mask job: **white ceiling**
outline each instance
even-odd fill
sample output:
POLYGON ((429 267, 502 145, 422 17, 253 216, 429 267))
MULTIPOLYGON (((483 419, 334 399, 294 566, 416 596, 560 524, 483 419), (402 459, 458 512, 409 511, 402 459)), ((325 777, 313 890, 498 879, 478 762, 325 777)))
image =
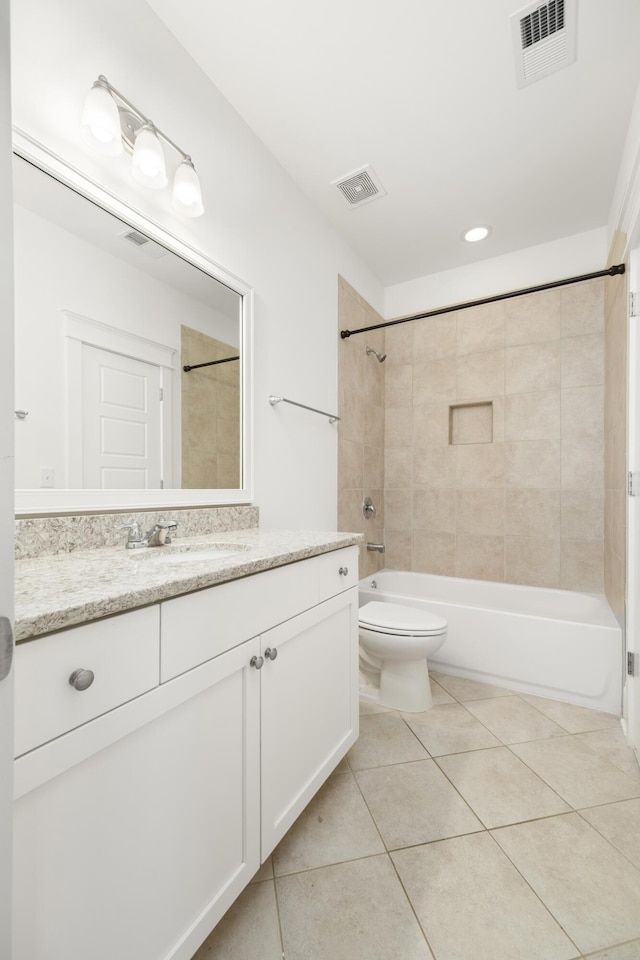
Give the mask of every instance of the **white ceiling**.
POLYGON ((307 195, 386 286, 606 225, 631 109, 640 78, 640 3, 636 0, 578 0, 576 63, 522 90, 516 87, 510 16, 526 5, 520 0, 323 0, 317 4, 296 0, 146 0, 307 195), (351 208, 331 182, 368 162, 388 193, 386 197, 351 208), (473 246, 459 240, 462 230, 479 222, 492 225, 489 240, 473 246))

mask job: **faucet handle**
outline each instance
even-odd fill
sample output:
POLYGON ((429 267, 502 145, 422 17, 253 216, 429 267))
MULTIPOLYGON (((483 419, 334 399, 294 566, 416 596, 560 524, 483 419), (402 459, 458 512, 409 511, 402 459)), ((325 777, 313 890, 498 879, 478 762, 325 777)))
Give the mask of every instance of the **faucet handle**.
POLYGON ((140 530, 138 522, 133 522, 133 523, 121 525, 115 529, 120 530, 128 530, 127 542, 132 542, 140 539, 140 530))
POLYGON ((171 544, 171 537, 168 535, 169 531, 173 531, 177 529, 178 525, 178 522, 173 520, 159 520, 154 529, 157 535, 157 541, 158 545, 171 544))

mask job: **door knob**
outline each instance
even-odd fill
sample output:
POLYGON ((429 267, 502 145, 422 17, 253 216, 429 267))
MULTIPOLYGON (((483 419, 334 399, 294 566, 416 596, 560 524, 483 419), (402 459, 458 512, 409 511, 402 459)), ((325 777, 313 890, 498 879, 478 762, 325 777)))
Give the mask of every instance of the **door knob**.
POLYGON ((264 663, 264 659, 260 656, 253 656, 250 661, 250 666, 255 667, 258 671, 262 668, 264 663))
POLYGON ((346 576, 348 575, 348 567, 344 566, 339 568, 339 575, 346 576))
POLYGON ((265 650, 264 655, 268 660, 274 661, 277 657, 278 653, 277 648, 272 648, 270 647, 265 650))

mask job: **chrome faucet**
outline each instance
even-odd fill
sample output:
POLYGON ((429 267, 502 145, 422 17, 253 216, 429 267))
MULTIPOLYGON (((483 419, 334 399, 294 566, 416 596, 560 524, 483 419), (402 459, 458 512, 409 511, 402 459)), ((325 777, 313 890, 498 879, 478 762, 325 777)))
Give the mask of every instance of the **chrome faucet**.
POLYGON ((367 551, 377 552, 384 553, 385 551, 385 544, 379 544, 366 542, 366 547, 367 551))
POLYGON ((128 529, 128 537, 125 545, 126 549, 131 549, 160 546, 171 543, 169 532, 177 529, 178 525, 177 521, 165 521, 161 520, 150 529, 145 534, 141 534, 139 523, 135 522, 130 524, 125 524, 117 528, 119 530, 128 529))

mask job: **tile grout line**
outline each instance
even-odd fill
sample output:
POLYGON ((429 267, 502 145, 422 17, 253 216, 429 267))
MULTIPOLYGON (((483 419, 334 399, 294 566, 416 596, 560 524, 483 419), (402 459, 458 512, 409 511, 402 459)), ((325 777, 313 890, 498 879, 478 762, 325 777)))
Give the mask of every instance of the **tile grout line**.
MULTIPOLYGON (((274 871, 273 880, 274 892, 276 907, 276 912, 281 953, 281 960, 285 960, 285 955, 284 938, 282 926, 282 921, 280 908, 277 878, 274 871)), ((272 856, 271 854, 272 864, 272 870, 274 865, 272 856)))
MULTIPOLYGON (((478 819, 488 833, 493 829, 501 829, 502 827, 513 826, 524 823, 528 823, 551 818, 555 816, 565 816, 571 812, 580 814, 578 810, 567 798, 563 796, 554 788, 524 760, 515 753, 510 747, 524 743, 531 743, 542 742, 546 740, 557 740, 577 737, 581 734, 567 731, 565 735, 554 737, 540 738, 536 740, 522 741, 512 744, 505 743, 487 726, 469 710, 465 706, 465 702, 477 702, 477 700, 496 700, 505 699, 505 697, 491 697, 479 698, 473 701, 459 701, 454 696, 454 701, 459 705, 463 707, 470 716, 479 723, 493 736, 500 741, 500 744, 508 749, 512 755, 528 769, 530 773, 543 783, 553 794, 570 807, 570 811, 566 811, 562 813, 532 818, 525 820, 516 821, 512 823, 500 825, 493 828, 488 828, 477 812, 468 802, 452 782, 447 775, 438 762, 438 758, 432 754, 427 750, 429 757, 433 760, 454 789, 472 812, 478 819)), ((594 750, 587 744, 583 745, 597 757, 610 764, 612 768, 617 770, 630 780, 630 782, 636 782, 634 780, 618 768, 605 757, 594 750)), ((586 819, 585 817, 580 818, 599 834, 613 850, 621 853, 615 845, 586 819)), ((460 751, 456 753, 438 755, 440 756, 459 756, 465 753, 479 752, 483 750, 496 749, 496 746, 485 747, 474 750, 460 751)), ((587 809, 598 806, 608 806, 610 803, 623 802, 625 801, 610 801, 609 803, 597 804, 592 804, 582 809, 587 809)), ((399 711, 393 711, 402 718, 409 730, 417 737, 407 721, 399 711)), ((537 710, 535 706, 530 704, 516 693, 512 694, 517 697, 520 701, 525 703, 537 710)), ((536 711, 547 719, 553 719, 548 717, 541 710, 536 711)), ((567 730, 560 723, 556 724, 564 730, 567 730)), ((628 860, 635 869, 638 869, 634 863, 628 860)), ((417 738, 424 748, 427 749, 419 738, 417 738)), ((449 704, 440 704, 440 706, 446 706, 449 704)), ((446 693, 450 693, 443 687, 446 693)), ((599 732, 597 731, 585 731, 588 732, 599 732)), ((636 798, 626 798, 630 800, 636 798)), ((462 834, 466 836, 472 834, 462 834)), ((439 841, 429 841, 433 843, 439 841)), ((435 684, 439 681, 434 680, 435 684)), ((368 768, 372 770, 377 768, 368 768)), ((453 694, 448 694, 453 697, 453 694)), ((607 729, 606 727, 600 729, 607 729)))
MULTIPOLYGON (((471 836, 483 833, 489 836, 496 847, 512 865, 523 881, 543 907, 553 921, 577 950, 577 957, 572 960, 578 960, 582 953, 573 939, 569 935, 558 919, 555 916, 549 907, 542 899, 521 872, 515 864, 502 848, 492 834, 492 830, 487 827, 479 816, 467 802, 457 789, 454 784, 451 784, 466 805, 477 818, 482 825, 483 829, 479 831, 475 831, 467 834, 457 835, 455 837, 445 838, 438 840, 430 841, 430 843, 436 843, 443 842, 447 840, 457 839, 458 836, 471 836)), ((412 911, 416 917, 430 949, 432 948, 418 919, 408 894, 400 877, 390 851, 387 851, 387 854, 390 858, 392 864, 404 891, 405 895, 411 906, 412 911)), ((398 848, 398 850, 416 848, 421 846, 425 846, 428 844, 415 844, 408 847, 398 848)), ((439 765, 435 763, 449 782, 451 782, 439 765)), ((502 829, 515 824, 508 824, 501 828, 492 828, 495 829, 502 829)), ((409 729, 411 729, 404 717, 401 717, 409 729)), ((435 960, 439 960, 432 950, 435 960)), ((429 757, 436 762, 434 758, 429 753, 429 757)), ((381 838, 386 850, 386 845, 381 837, 381 838)), ((482 749, 496 749, 494 747, 482 749)), ((464 752, 477 752, 475 751, 461 751, 464 752)), ((372 769, 381 769, 379 768, 369 768, 372 769)), ((538 818, 541 819, 549 819, 547 818, 538 818)), ((571 812, 576 812, 572 810, 571 812)))
MULTIPOLYGON (((514 757, 518 760, 551 791, 570 807, 570 811, 563 814, 550 815, 546 817, 536 818, 526 821, 518 821, 513 824, 507 824, 493 828, 487 828, 477 812, 470 805, 460 793, 460 795, 464 801, 478 819, 483 824, 484 830, 476 832, 485 832, 491 836, 493 841, 499 849, 509 861, 528 887, 539 901, 547 912, 571 942, 578 950, 579 956, 576 960, 583 957, 582 951, 578 948, 576 943, 553 913, 550 908, 538 894, 508 855, 503 849, 492 834, 492 830, 506 829, 511 826, 515 826, 522 823, 535 822, 535 820, 550 819, 554 816, 566 816, 570 813, 576 813, 584 822, 595 830, 598 835, 602 837, 613 850, 622 853, 611 842, 608 838, 603 836, 593 825, 589 823, 571 803, 563 797, 520 757, 510 748, 519 744, 509 744, 505 743, 478 718, 464 705, 468 702, 477 702, 477 700, 498 699, 505 699, 502 697, 490 697, 478 698, 472 701, 460 701, 444 687, 442 687, 454 700, 459 705, 463 707, 469 715, 484 727, 493 736, 500 741, 501 745, 507 748, 514 757)), ((608 729, 604 727, 591 731, 582 731, 574 733, 570 732, 561 724, 549 717, 542 711, 538 709, 535 705, 531 704, 516 692, 511 696, 516 696, 522 702, 527 704, 547 719, 557 724, 562 729, 566 731, 566 734, 556 737, 541 738, 537 740, 521 741, 523 743, 530 743, 541 742, 545 740, 565 739, 565 737, 577 738, 580 734, 592 732, 598 732, 598 729, 608 729)), ((632 782, 634 782, 632 778, 601 754, 594 750, 587 743, 583 744, 596 756, 610 764, 615 769, 622 773, 632 782)), ((479 750, 460 751, 458 754, 444 754, 440 756, 447 756, 460 755, 463 753, 480 752, 480 750, 492 749, 496 749, 495 746, 488 748, 479 748, 479 750)), ((437 758, 428 751, 429 755, 434 761, 445 777, 449 780, 445 772, 437 762, 437 758)), ((407 727, 412 730, 405 718, 402 717, 407 727)), ((632 861, 628 861, 634 869, 638 869, 632 861)), ((608 806, 608 804, 594 805, 595 806, 608 806)), ((454 784, 451 784, 458 793, 457 789, 454 784)), ((469 836, 474 834, 465 834, 461 836, 469 836)), ((423 845, 416 843, 415 847, 423 845)), ((611 801, 614 803, 623 801, 611 801)), ((433 842, 442 842, 440 841, 430 841, 433 842)), ((439 682, 434 679, 434 682, 439 682)))
MULTIPOLYGON (((604 840, 619 854, 623 856, 628 862, 639 874, 639 884, 640 882, 640 867, 626 855, 625 851, 614 845, 610 839, 602 833, 600 829, 592 823, 583 815, 583 811, 596 808, 595 804, 594 807, 587 807, 573 810, 575 813, 604 840)), ((596 806, 601 807, 611 806, 613 804, 602 804, 596 806)), ((614 801, 613 803, 627 802, 625 801, 614 801)), ((640 799, 640 798, 630 798, 633 799, 640 799)))
MULTIPOLYGON (((357 778, 356 771, 352 771, 358 789, 369 814, 375 826, 381 841, 385 849, 385 853, 399 882, 402 891, 419 928, 430 952, 435 960, 437 960, 435 953, 432 949, 425 931, 421 924, 403 883, 398 873, 396 866, 375 818, 363 793, 357 778)), ((424 762, 422 761, 407 761, 410 762, 424 762)), ((369 769, 382 769, 380 767, 369 769)))
MULTIPOLYGON (((501 846, 493 835, 493 831, 488 831, 492 840, 498 849, 513 867, 526 885, 531 891, 553 920, 578 952, 578 958, 573 958, 576 960, 582 956, 583 951, 577 945, 574 939, 569 934, 560 920, 555 915, 547 903, 542 898, 531 884, 508 854, 501 846)), ((511 825, 507 825, 503 827, 495 828, 495 830, 502 829, 508 829, 511 825)))

